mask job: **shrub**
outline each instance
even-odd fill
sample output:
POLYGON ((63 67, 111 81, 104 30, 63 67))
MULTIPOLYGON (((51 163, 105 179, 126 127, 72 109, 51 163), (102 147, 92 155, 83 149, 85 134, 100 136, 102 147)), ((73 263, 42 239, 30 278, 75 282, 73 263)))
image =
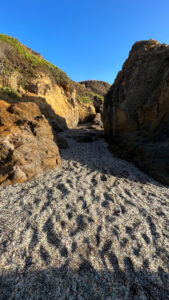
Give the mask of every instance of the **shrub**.
POLYGON ((91 103, 91 99, 87 96, 84 96, 83 101, 85 103, 91 103))
POLYGON ((103 103, 104 101, 104 96, 95 94, 94 98, 96 101, 100 101, 100 99, 103 103))

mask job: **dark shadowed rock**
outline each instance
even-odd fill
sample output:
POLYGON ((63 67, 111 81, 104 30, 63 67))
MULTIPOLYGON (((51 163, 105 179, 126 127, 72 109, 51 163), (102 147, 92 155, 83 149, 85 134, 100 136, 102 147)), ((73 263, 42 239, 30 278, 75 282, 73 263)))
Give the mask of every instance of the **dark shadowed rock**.
POLYGON ((69 149, 69 146, 66 140, 67 139, 65 139, 61 136, 60 135, 56 135, 55 139, 56 139, 57 144, 60 150, 61 149, 65 149, 63 150, 69 149))
POLYGON ((165 44, 161 44, 154 40, 136 42, 132 48, 128 57, 106 97, 104 107, 104 125, 105 135, 111 146, 111 150, 115 152, 118 156, 131 160, 138 166, 145 171, 151 176, 165 184, 169 184, 169 94, 169 46, 165 44))
POLYGON ((102 117, 100 113, 97 113, 95 117, 91 123, 92 124, 92 128, 98 129, 97 128, 99 129, 104 127, 103 126, 102 117))

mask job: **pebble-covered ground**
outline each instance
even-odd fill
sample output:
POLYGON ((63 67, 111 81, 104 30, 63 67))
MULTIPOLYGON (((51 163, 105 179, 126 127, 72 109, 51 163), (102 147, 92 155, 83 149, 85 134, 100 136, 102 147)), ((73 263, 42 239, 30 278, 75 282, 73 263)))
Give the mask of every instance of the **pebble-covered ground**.
POLYGON ((107 149, 107 145, 99 131, 90 131, 86 128, 78 128, 70 131, 65 131, 62 135, 67 141, 70 148, 65 150, 61 150, 62 164, 60 168, 42 175, 31 182, 0 188, 0 299, 113 299, 169 299, 169 189, 156 182, 140 171, 131 164, 114 157, 107 149))

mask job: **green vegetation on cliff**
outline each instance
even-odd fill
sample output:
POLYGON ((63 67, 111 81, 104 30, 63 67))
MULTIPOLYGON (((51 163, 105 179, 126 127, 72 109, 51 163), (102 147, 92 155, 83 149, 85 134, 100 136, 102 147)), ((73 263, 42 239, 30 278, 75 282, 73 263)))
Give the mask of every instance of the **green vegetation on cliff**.
POLYGON ((83 96, 78 95, 78 101, 81 103, 91 103, 91 99, 87 96, 85 95, 81 95, 83 96))
POLYGON ((25 85, 26 83, 26 78, 31 77, 35 77, 38 71, 42 70, 48 74, 56 83, 62 86, 70 85, 71 81, 68 76, 64 72, 54 65, 47 61, 38 53, 30 49, 23 45, 15 38, 6 35, 0 34, 0 60, 3 64, 1 67, 1 73, 3 72, 4 75, 9 75, 13 70, 17 70, 25 75, 25 85))
POLYGON ((62 87, 69 95, 75 88, 78 101, 81 103, 104 102, 104 97, 105 91, 109 88, 109 84, 102 81, 88 81, 80 83, 77 83, 71 80, 67 75, 67 74, 51 63, 47 61, 38 53, 34 51, 22 44, 15 38, 8 36, 9 35, 0 34, 0 78, 1 84, 4 88, 0 90, 0 95, 4 95, 8 96, 12 98, 17 97, 17 90, 19 93, 19 87, 22 87, 25 91, 30 86, 33 78, 39 78, 41 72, 45 74, 50 77, 52 83, 57 84, 62 87), (17 73, 19 75, 17 80, 18 88, 15 88, 15 92, 12 84, 12 90, 8 80, 11 78, 13 73, 17 73))
POLYGON ((0 94, 1 98, 3 96, 7 96, 13 99, 15 99, 19 98, 19 94, 15 91, 9 87, 5 86, 1 86, 3 87, 0 87, 0 94))

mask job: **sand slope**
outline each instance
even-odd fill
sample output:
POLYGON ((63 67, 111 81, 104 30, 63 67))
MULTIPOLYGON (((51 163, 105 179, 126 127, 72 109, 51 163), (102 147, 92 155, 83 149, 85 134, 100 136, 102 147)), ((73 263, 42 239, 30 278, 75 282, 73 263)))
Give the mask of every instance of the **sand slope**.
POLYGON ((154 181, 134 167, 131 163, 126 162, 112 156, 107 149, 107 145, 98 131, 90 131, 84 126, 62 133, 69 145, 69 149, 61 151, 62 163, 61 168, 47 173, 32 181, 24 184, 0 188, 0 299, 165 299, 169 299, 169 277, 168 273, 169 261, 169 189, 154 181), (77 142, 76 138, 84 135, 89 136, 95 141, 82 143, 77 142))

